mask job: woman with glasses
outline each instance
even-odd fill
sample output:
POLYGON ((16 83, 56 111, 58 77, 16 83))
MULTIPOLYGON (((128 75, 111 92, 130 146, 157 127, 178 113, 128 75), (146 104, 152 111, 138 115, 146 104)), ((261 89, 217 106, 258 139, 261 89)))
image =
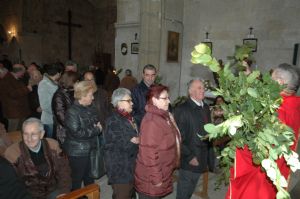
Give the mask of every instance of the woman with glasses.
POLYGON ((124 88, 118 88, 113 92, 112 97, 112 103, 115 109, 111 116, 106 120, 106 126, 104 134, 105 152, 105 160, 107 172, 108 179, 108 183, 112 185, 113 192, 112 199, 130 199, 133 194, 134 190, 133 186, 134 176, 134 171, 136 159, 137 154, 138 150, 139 139, 137 127, 133 118, 131 114, 133 102, 132 104, 131 94, 129 90, 124 88))
POLYGON ((167 87, 162 85, 155 85, 150 87, 147 96, 147 103, 145 108, 146 112, 141 124, 139 150, 136 164, 135 177, 135 188, 139 195, 139 199, 161 198, 167 195, 173 191, 172 173, 178 165, 180 158, 180 144, 181 140, 179 131, 172 115, 168 110, 169 104, 170 102, 167 87))

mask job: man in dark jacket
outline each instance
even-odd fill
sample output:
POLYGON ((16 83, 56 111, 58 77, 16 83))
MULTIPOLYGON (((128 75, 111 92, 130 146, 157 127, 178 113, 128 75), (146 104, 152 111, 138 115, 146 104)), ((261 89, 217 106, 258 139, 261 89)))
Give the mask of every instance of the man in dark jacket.
POLYGON ((32 197, 28 194, 26 189, 25 186, 22 181, 17 175, 13 167, 8 160, 7 160, 3 157, 0 156, 0 177, 1 175, 0 182, 0 198, 11 199, 32 199, 32 197))
POLYGON ((212 144, 208 141, 207 137, 207 133, 204 129, 204 125, 211 122, 209 106, 203 102, 204 96, 204 85, 202 81, 198 79, 189 81, 188 88, 189 97, 187 101, 177 107, 174 112, 176 121, 181 133, 182 138, 181 159, 181 164, 179 172, 179 178, 177 186, 177 199, 189 199, 192 195, 196 186, 201 173, 203 173, 209 170, 213 170, 214 162, 214 158, 212 150, 212 144))
POLYGON ((154 82, 156 77, 156 70, 155 66, 151 65, 152 64, 148 64, 144 66, 143 71, 143 77, 142 75, 143 80, 135 87, 133 88, 131 92, 132 92, 133 112, 133 116, 138 126, 139 128, 143 117, 145 113, 146 97, 148 91, 150 86, 155 83, 154 82))

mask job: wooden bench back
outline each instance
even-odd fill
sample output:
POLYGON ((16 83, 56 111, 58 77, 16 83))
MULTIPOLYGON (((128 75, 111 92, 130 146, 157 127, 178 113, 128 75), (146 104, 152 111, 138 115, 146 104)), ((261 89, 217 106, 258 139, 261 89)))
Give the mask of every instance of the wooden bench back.
POLYGON ((56 199, 76 199, 83 196, 87 196, 88 198, 89 199, 100 199, 100 188, 98 184, 92 184, 77 190, 75 190, 65 195, 58 198, 56 199))
POLYGON ((13 143, 14 143, 18 142, 22 140, 22 136, 21 131, 13 131, 11 132, 10 132, 6 134, 13 143))

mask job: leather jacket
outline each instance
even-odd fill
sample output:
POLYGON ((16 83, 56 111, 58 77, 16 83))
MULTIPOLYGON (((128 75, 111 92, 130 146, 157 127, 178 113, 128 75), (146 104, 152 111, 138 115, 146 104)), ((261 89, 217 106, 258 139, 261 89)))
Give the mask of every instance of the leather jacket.
POLYGON ((100 133, 100 129, 96 125, 99 121, 96 110, 93 106, 81 106, 76 100, 73 105, 67 111, 65 118, 66 136, 65 142, 63 144, 63 148, 65 152, 68 156, 89 156, 90 150, 94 147, 96 147, 96 138, 100 133))
POLYGON ((58 141, 62 144, 64 141, 66 136, 65 121, 65 117, 67 109, 70 108, 74 101, 74 90, 70 89, 67 89, 60 87, 54 94, 52 101, 52 105, 54 125, 56 129, 56 136, 58 141))

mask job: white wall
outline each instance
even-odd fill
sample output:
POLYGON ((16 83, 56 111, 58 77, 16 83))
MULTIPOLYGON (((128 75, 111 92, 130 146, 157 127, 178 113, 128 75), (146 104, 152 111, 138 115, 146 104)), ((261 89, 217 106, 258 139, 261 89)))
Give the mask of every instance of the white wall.
POLYGON ((140 20, 140 4, 139 0, 118 0, 117 5, 117 22, 115 25, 116 30, 115 47, 115 65, 116 69, 122 68, 123 72, 119 75, 121 79, 122 78, 126 69, 131 69, 134 76, 139 78, 140 74, 137 74, 138 62, 138 54, 131 54, 131 43, 139 42, 140 26, 139 22, 140 20), (126 43, 128 48, 126 55, 122 55, 121 50, 121 43, 126 43), (135 33, 139 34, 136 41, 135 39, 135 33))
POLYGON ((163 0, 162 21, 161 45, 160 62, 160 68, 159 75, 162 76, 162 83, 168 86, 170 90, 169 94, 172 100, 176 99, 179 93, 181 65, 181 54, 183 31, 183 22, 182 24, 183 16, 183 0, 163 0), (168 31, 173 31, 179 33, 179 53, 178 62, 167 62, 167 51, 168 31))
POLYGON ((300 15, 300 0, 294 0, 285 1, 279 0, 263 1, 255 0, 228 0, 224 1, 216 0, 184 0, 184 15, 183 19, 184 29, 181 77, 181 83, 180 92, 182 96, 186 91, 186 82, 193 76, 199 76, 205 79, 212 79, 211 72, 205 68, 196 66, 190 63, 190 53, 195 45, 204 40, 205 36, 205 29, 209 29, 210 34, 209 36, 213 44, 213 54, 216 58, 226 60, 227 55, 232 55, 234 51, 234 45, 242 43, 243 38, 246 38, 249 31, 249 26, 254 26, 254 33, 258 40, 258 49, 255 55, 258 68, 262 71, 267 71, 271 68, 283 62, 292 63, 293 48, 295 43, 299 43, 300 39, 300 25, 299 21, 300 15))

